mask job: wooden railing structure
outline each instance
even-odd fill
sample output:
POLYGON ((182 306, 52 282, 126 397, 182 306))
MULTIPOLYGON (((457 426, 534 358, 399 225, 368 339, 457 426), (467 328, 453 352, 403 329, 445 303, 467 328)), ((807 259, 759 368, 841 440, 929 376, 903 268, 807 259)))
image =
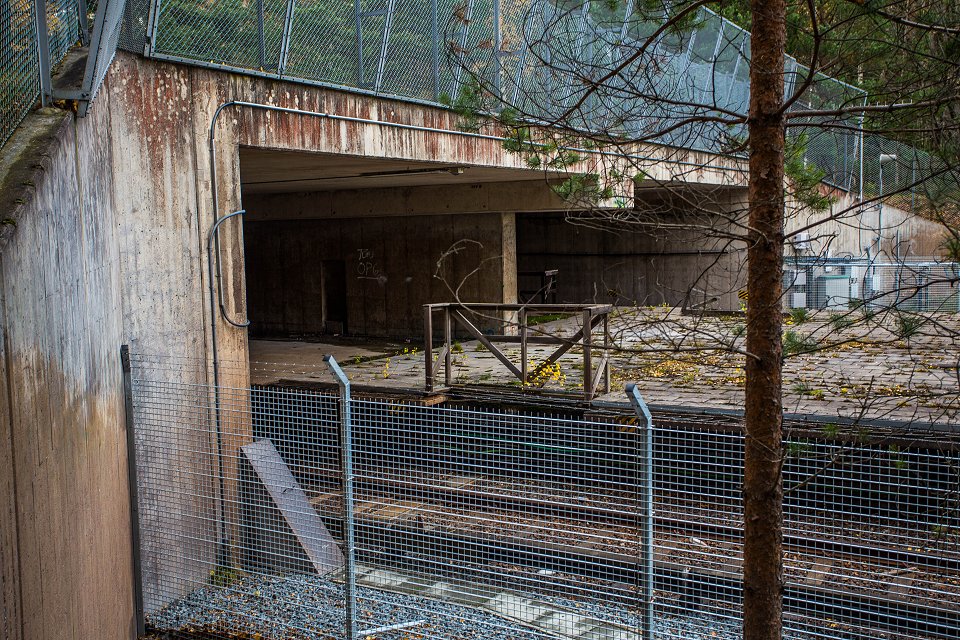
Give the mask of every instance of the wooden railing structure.
POLYGON ((582 348, 583 392, 585 401, 593 400, 602 384, 603 393, 610 391, 610 372, 609 349, 611 345, 609 326, 609 316, 613 305, 462 303, 424 304, 424 332, 425 386, 427 391, 435 391, 437 374, 443 369, 445 387, 453 386, 454 331, 459 327, 485 347, 524 385, 542 385, 541 372, 553 365, 574 346, 582 348), (557 314, 581 317, 577 331, 568 336, 555 335, 540 329, 532 329, 528 322, 531 317, 557 314), (556 349, 530 371, 528 355, 530 345, 557 345, 556 349), (434 316, 438 313, 442 314, 443 343, 435 362, 433 340, 434 316), (515 363, 497 344, 520 344, 520 363, 515 363), (500 333, 484 333, 476 324, 485 324, 490 321, 501 327, 500 333), (601 352, 598 366, 593 367, 595 351, 601 352), (601 335, 594 335, 600 329, 601 335))

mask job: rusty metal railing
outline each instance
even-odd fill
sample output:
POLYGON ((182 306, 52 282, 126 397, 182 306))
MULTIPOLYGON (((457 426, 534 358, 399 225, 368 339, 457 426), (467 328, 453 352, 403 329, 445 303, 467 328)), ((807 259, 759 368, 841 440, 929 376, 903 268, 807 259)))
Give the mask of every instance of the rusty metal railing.
POLYGON ((605 394, 610 390, 609 352, 610 345, 609 316, 613 305, 461 303, 424 304, 424 332, 425 386, 428 391, 434 391, 439 371, 443 370, 445 387, 454 385, 453 362, 455 331, 459 328, 486 348, 525 386, 538 386, 542 384, 541 373, 553 365, 565 354, 577 346, 582 350, 583 394, 586 401, 592 400, 601 386, 605 394), (533 326, 529 320, 538 315, 578 316, 581 320, 576 331, 567 337, 533 326), (529 348, 532 345, 555 345, 556 349, 542 361, 531 367, 529 348), (434 360, 434 316, 437 312, 442 314, 443 345, 434 360), (519 363, 515 362, 498 344, 520 344, 519 363), (484 323, 498 327, 499 331, 483 331, 476 325, 484 323), (597 368, 593 366, 595 350, 600 352, 597 368))

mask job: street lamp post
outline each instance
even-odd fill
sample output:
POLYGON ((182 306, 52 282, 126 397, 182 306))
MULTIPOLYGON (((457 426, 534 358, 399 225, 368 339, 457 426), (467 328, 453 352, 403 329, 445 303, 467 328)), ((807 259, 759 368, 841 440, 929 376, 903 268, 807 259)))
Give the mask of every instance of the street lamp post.
POLYGON ((884 194, 883 171, 884 163, 898 160, 896 154, 881 154, 879 156, 879 204, 877 230, 877 255, 881 252, 882 248, 881 241, 882 243, 883 199, 884 194))
POLYGON ((878 276, 876 263, 882 251, 883 208, 884 205, 883 200, 884 191, 883 176, 883 169, 884 163, 897 160, 897 154, 885 154, 881 153, 879 156, 879 191, 878 210, 877 233, 877 248, 874 259, 874 265, 872 270, 871 287, 873 291, 877 291, 878 276))

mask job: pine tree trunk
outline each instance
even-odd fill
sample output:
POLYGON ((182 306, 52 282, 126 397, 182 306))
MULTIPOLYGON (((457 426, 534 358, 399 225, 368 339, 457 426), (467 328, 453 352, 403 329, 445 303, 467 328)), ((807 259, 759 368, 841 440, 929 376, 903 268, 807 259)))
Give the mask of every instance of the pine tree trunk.
POLYGON ((748 262, 747 358, 745 392, 745 418, 746 438, 744 468, 744 640, 775 640, 781 637, 783 581, 782 548, 782 399, 781 395, 782 317, 781 307, 784 210, 784 119, 782 114, 786 28, 784 0, 751 0, 752 16, 749 134, 749 221, 751 229, 748 262))

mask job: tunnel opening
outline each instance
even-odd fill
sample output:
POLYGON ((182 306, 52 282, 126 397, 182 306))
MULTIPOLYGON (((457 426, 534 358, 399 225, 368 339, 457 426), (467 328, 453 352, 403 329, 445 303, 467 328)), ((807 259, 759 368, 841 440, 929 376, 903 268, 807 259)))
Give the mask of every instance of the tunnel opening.
POLYGON ((418 347, 424 342, 424 305, 445 302, 517 303, 516 213, 554 210, 561 204, 543 171, 494 166, 465 165, 242 147, 239 154, 243 208, 244 266, 250 361, 269 357, 272 361, 297 362, 302 357, 318 363, 324 351, 359 361, 418 347))

